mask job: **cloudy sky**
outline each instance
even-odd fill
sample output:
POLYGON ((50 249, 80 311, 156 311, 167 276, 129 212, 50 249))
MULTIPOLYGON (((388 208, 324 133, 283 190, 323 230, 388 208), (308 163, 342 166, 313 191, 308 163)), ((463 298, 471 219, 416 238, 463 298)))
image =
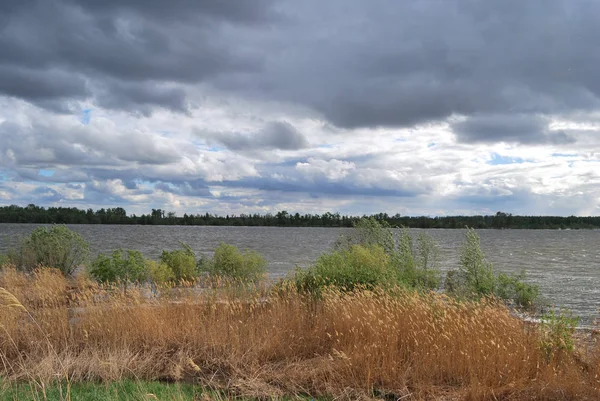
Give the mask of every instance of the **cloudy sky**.
POLYGON ((515 0, 482 1, 476 0, 300 0, 1 0, 0 5, 0 204, 91 207, 123 207, 131 213, 144 213, 153 208, 192 213, 338 212, 353 214, 384 212, 408 215, 437 215, 493 213, 576 215, 600 214, 600 81, 600 1, 515 0))

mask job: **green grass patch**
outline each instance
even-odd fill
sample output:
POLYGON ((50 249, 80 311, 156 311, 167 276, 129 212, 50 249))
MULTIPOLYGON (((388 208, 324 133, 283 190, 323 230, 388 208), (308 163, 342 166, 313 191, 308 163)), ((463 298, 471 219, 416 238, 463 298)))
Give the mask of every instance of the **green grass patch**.
MULTIPOLYGON (((250 401, 254 399, 228 396, 222 392, 208 389, 199 386, 186 383, 170 383, 155 381, 145 381, 125 380, 117 382, 100 383, 96 382, 73 383, 69 386, 65 383, 55 383, 44 386, 33 383, 7 383, 0 380, 0 401, 146 401, 181 401, 185 400, 222 401, 232 400, 245 401, 250 401)), ((315 401, 319 400, 324 401, 329 399, 297 395, 277 399, 283 401, 315 401)))

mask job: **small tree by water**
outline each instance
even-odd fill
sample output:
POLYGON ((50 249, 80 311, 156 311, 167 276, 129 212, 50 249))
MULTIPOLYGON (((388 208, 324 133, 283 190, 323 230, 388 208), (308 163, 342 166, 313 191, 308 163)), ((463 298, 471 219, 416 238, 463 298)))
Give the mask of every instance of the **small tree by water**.
POLYGON ((256 282, 265 276, 267 262, 266 259, 255 251, 240 251, 236 246, 222 243, 216 249, 212 259, 201 259, 198 263, 198 270, 206 272, 213 276, 217 276, 244 282, 256 282))
POLYGON ((336 241, 332 251, 322 255, 315 264, 308 269, 297 271, 295 279, 298 287, 312 291, 322 286, 332 285, 345 289, 350 289, 359 286, 373 287, 375 284, 388 286, 398 285, 414 289, 437 289, 441 281, 441 275, 438 263, 438 247, 434 240, 425 233, 421 233, 417 238, 415 248, 413 237, 409 229, 402 228, 397 239, 392 228, 387 222, 370 217, 366 217, 359 220, 350 234, 340 236, 336 241))
POLYGON ((464 241, 461 249, 459 269, 447 272, 445 286, 446 291, 454 295, 474 299, 490 296, 494 296, 507 301, 511 301, 522 307, 531 308, 540 294, 538 286, 525 282, 526 276, 524 271, 519 275, 500 273, 496 274, 493 269, 493 265, 487 260, 480 244, 480 237, 474 229, 467 228, 464 241))
POLYGON ((31 271, 39 266, 58 268, 65 275, 71 275, 77 267, 81 265, 86 261, 89 254, 89 242, 84 239, 81 235, 69 229, 64 225, 54 225, 50 227, 43 226, 35 228, 30 235, 23 238, 17 248, 9 253, 9 260, 19 268, 26 271, 31 271))
POLYGON ((119 283, 123 285, 125 292, 129 283, 140 283, 148 278, 148 273, 147 264, 141 252, 136 250, 126 250, 118 249, 109 254, 101 254, 97 256, 88 269, 90 276, 96 280, 103 283, 119 283))

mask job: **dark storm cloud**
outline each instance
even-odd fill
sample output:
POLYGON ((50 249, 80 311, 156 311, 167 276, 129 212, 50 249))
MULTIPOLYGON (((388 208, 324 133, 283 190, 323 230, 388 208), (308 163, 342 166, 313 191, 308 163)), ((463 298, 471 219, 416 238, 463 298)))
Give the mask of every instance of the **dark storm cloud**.
MULTIPOLYGON (((336 125, 348 128, 382 126, 409 126, 446 119, 452 115, 505 114, 524 114, 545 115, 568 114, 575 110, 592 110, 599 105, 600 79, 592 67, 600 62, 600 52, 593 51, 600 28, 594 17, 600 10, 600 2, 536 1, 410 1, 402 2, 376 1, 369 2, 345 1, 288 3, 282 8, 298 22, 281 34, 280 47, 269 53, 264 73, 238 77, 217 76, 216 85, 229 91, 245 92, 250 95, 299 103, 310 107, 336 125)), ((548 137, 540 136, 544 143, 548 137)))
POLYGON ((14 4, 6 6, 0 24, 0 93, 19 97, 45 107, 53 107, 46 99, 97 97, 100 104, 112 108, 136 109, 137 104, 143 113, 147 105, 167 107, 177 111, 185 110, 184 94, 180 89, 158 90, 157 86, 172 82, 196 83, 216 74, 239 71, 252 72, 261 66, 261 58, 249 50, 236 50, 235 41, 228 41, 219 33, 224 22, 255 23, 266 20, 269 14, 268 1, 241 3, 230 1, 171 2, 151 1, 96 2, 58 1, 32 1, 23 5, 14 4), (95 90, 91 94, 79 75, 84 75, 95 90), (144 86, 135 86, 134 81, 144 86))
POLYGON ((477 115, 479 116, 470 117, 463 121, 451 124, 451 128, 461 142, 485 142, 489 143, 500 142, 514 142, 526 144, 544 143, 557 144, 575 143, 575 139, 562 131, 550 131, 548 127, 549 119, 533 115, 477 115))
POLYGON ((152 106, 160 106, 183 113, 188 111, 185 91, 181 88, 167 87, 153 83, 125 82, 117 81, 105 85, 99 89, 96 93, 97 104, 102 107, 110 109, 123 110, 139 112, 145 115, 151 114, 152 106))
POLYGON ((269 122, 262 130, 252 134, 232 133, 224 133, 217 135, 216 140, 220 142, 228 148, 232 150, 240 151, 249 150, 274 149, 287 150, 296 150, 304 148, 309 145, 307 139, 293 126, 289 123, 284 121, 269 122))
POLYGON ((295 180, 287 179, 283 180, 273 179, 272 177, 264 176, 255 178, 251 177, 236 181, 225 181, 221 185, 234 188, 256 188, 260 190, 271 192, 276 191, 298 193, 310 193, 314 195, 331 195, 342 196, 363 195, 381 197, 413 197, 418 195, 422 192, 415 188, 402 188, 400 187, 392 189, 379 186, 375 184, 369 187, 360 184, 349 180, 335 182, 326 179, 308 180, 295 180))
POLYGON ((182 150, 171 147, 168 143, 158 142, 157 137, 136 131, 119 133, 111 131, 93 131, 84 126, 56 126, 41 119, 35 119, 25 126, 8 122, 0 123, 0 166, 8 167, 23 180, 63 183, 70 182, 86 182, 104 171, 100 179, 112 179, 121 178, 128 182, 144 176, 144 168, 168 165, 181 160, 182 150), (53 171, 52 176, 39 175, 39 170, 48 168, 53 171))
POLYGON ((253 23, 266 20, 270 15, 268 7, 273 1, 267 0, 240 1, 236 0, 203 0, 199 1, 177 0, 166 1, 162 0, 67 0, 70 2, 94 12, 107 12, 112 13, 118 10, 141 14, 145 16, 160 19, 171 18, 182 19, 200 16, 207 18, 217 18, 239 23, 253 23))
MULTIPOLYGON (((92 99, 98 106, 149 115, 156 106, 186 113, 190 109, 189 94, 201 87, 255 100, 280 101, 297 105, 341 128, 386 126, 407 127, 434 121, 443 121, 452 116, 509 115, 555 116, 590 110, 599 107, 600 79, 595 67, 600 64, 598 47, 600 2, 533 1, 474 1, 452 0, 413 1, 361 0, 254 1, 216 0, 197 1, 123 0, 67 0, 18 2, 2 2, 0 25, 0 93, 24 99, 43 107, 62 112, 70 110, 65 100, 92 99)), ((462 141, 492 141, 506 139, 492 128, 488 133, 473 134, 468 125, 456 134, 462 141)), ((558 134, 526 132, 519 142, 569 142, 569 138, 558 134)), ((254 146, 245 136, 234 135, 224 139, 233 147, 254 146)), ((274 148, 296 149, 304 143, 274 143, 274 148)), ((516 129, 508 138, 522 135, 516 129)))
POLYGON ((43 71, 28 68, 2 65, 0 57, 0 92, 6 95, 21 98, 33 102, 37 102, 52 99, 83 99, 89 93, 87 87, 85 80, 80 76, 67 73, 64 71, 54 69, 43 71))

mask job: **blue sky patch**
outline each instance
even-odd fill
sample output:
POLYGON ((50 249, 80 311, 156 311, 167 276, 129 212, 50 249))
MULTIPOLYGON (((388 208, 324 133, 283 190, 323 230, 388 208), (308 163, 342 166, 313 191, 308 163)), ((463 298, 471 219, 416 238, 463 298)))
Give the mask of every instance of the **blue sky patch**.
POLYGON ((55 173, 55 171, 51 169, 41 169, 38 171, 38 175, 45 177, 52 177, 55 173))
POLYGON ((91 109, 84 109, 81 114, 80 120, 82 124, 87 125, 90 123, 91 117, 91 109))
POLYGON ((429 148, 431 148, 435 146, 437 144, 434 142, 430 143, 426 146, 429 148))
POLYGON ((226 148, 221 146, 211 146, 213 147, 209 147, 207 150, 211 152, 218 152, 226 150, 226 148))
POLYGON ((504 156, 497 153, 492 153, 492 156, 490 160, 486 162, 487 164, 492 165, 520 164, 526 161, 523 158, 515 157, 504 156))

